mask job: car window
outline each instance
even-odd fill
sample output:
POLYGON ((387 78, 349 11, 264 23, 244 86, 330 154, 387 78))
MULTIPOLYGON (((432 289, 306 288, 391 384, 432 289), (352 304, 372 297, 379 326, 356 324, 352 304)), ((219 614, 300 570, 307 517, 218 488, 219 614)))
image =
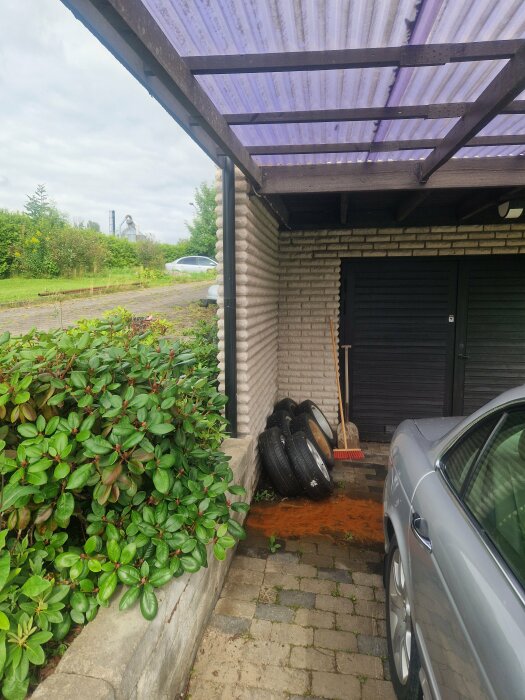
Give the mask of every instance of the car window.
POLYGON ((188 257, 186 257, 181 260, 182 263, 185 264, 193 265, 197 264, 197 258, 192 256, 188 257))
POLYGON ((508 413, 500 423, 489 445, 482 455, 474 472, 469 479, 464 496, 465 504, 520 582, 525 586, 525 409, 508 413))
POLYGON ((477 425, 454 445, 450 450, 441 460, 441 465, 446 476, 451 485, 457 493, 460 493, 462 487, 468 474, 470 469, 474 464, 483 446, 497 423, 499 415, 490 418, 477 425))
POLYGON ((197 257, 197 264, 202 265, 208 265, 209 263, 209 259, 205 257, 197 257))

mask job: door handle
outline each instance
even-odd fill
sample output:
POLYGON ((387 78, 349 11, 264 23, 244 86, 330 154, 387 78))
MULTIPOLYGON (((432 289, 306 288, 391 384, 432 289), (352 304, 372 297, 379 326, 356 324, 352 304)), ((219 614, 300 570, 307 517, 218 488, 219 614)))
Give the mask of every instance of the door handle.
POLYGON ((427 521, 421 517, 418 513, 414 512, 411 519, 411 529, 415 536, 424 547, 430 552, 432 551, 432 545, 430 537, 429 537, 427 521))

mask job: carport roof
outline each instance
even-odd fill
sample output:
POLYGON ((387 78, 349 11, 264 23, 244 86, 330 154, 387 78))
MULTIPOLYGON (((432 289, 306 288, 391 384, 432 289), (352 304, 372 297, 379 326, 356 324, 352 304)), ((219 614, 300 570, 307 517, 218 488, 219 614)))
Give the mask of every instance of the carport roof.
POLYGON ((519 0, 282 0, 63 0, 131 71, 219 165, 224 155, 230 156, 259 192, 268 195, 307 192, 405 191, 473 187, 516 188, 525 185, 525 3, 519 0))

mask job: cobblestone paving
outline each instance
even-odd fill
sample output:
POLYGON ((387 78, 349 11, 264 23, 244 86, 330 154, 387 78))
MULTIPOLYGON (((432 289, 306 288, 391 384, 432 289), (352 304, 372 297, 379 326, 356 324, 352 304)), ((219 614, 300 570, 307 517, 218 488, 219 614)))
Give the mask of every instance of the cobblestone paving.
MULTIPOLYGON (((340 700, 395 700, 395 695, 388 676, 381 547, 368 549, 323 535, 280 540, 281 549, 273 554, 268 551, 268 540, 250 531, 246 540, 240 544, 196 658, 187 696, 190 700, 296 700, 300 698, 340 700)), ((366 456, 377 464, 337 464, 333 479, 345 478, 354 488, 376 499, 385 473, 384 450, 370 451, 366 456)))
POLYGON ((8 330, 13 335, 19 335, 27 332, 34 327, 45 330, 62 326, 67 327, 82 318, 97 318, 105 311, 121 305, 137 315, 160 314, 165 318, 172 319, 177 307, 186 306, 204 297, 207 289, 210 285, 210 280, 202 282, 195 282, 148 289, 137 289, 74 299, 65 299, 60 302, 0 310, 0 331, 8 330))

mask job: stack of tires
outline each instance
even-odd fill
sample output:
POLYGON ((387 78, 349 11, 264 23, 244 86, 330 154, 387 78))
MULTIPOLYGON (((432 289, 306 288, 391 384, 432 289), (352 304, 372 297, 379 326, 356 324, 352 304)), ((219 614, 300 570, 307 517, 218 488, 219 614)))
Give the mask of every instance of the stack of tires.
POLYGON ((336 445, 337 436, 319 407, 313 402, 308 400, 298 404, 290 398, 281 399, 275 406, 273 412, 267 419, 266 430, 259 435, 259 448, 264 468, 275 489, 280 495, 289 497, 304 495, 316 500, 329 496, 333 490, 333 484, 329 471, 334 465, 333 449, 336 445))

